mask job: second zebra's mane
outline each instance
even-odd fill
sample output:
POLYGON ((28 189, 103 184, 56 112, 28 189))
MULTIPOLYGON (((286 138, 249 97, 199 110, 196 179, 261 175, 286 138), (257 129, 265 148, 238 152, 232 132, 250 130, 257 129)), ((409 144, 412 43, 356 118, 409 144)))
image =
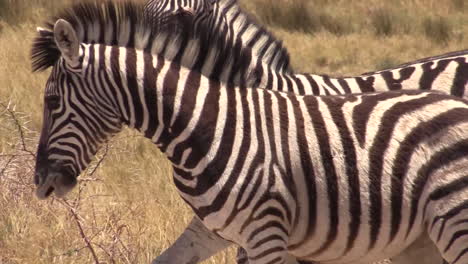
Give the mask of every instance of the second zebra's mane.
MULTIPOLYGON (((195 29, 188 24, 186 18, 182 16, 164 15, 157 17, 144 16, 144 5, 140 3, 117 1, 119 2, 93 0, 75 4, 48 20, 45 24, 45 28, 38 28, 38 33, 33 42, 31 53, 32 71, 41 71, 53 66, 59 60, 61 55, 55 42, 53 32, 53 28, 57 19, 63 19, 70 23, 75 30, 80 41, 87 44, 100 44, 138 49, 155 54, 159 47, 168 43, 166 50, 158 51, 162 53, 173 47, 180 47, 180 43, 184 42, 188 50, 193 50, 193 57, 197 56, 201 45, 210 45, 202 51, 208 53, 203 59, 213 59, 230 65, 232 69, 247 69, 252 55, 250 49, 244 49, 239 41, 230 41, 230 37, 216 30, 212 30, 207 23, 202 23, 195 29)), ((167 59, 177 62, 181 60, 180 56, 175 55, 167 59)), ((201 66, 194 64, 194 68, 201 66)), ((224 65, 215 65, 220 68, 224 65)))
POLYGON ((229 28, 234 30, 234 38, 242 38, 245 32, 255 28, 256 32, 254 37, 243 44, 244 48, 251 46, 253 53, 258 52, 262 54, 254 54, 257 56, 269 57, 273 60, 278 60, 282 61, 273 67, 273 70, 281 72, 292 72, 289 53, 281 40, 275 38, 273 34, 262 25, 251 15, 240 7, 238 0, 194 0, 185 2, 173 0, 148 0, 145 7, 145 11, 148 16, 155 17, 170 15, 180 12, 184 7, 192 10, 194 18, 203 17, 209 21, 217 23, 222 17, 229 28), (258 49, 253 48, 262 41, 265 43, 259 45, 258 49), (268 47, 263 44, 270 41, 268 47), (272 45, 276 48, 271 48, 272 45))

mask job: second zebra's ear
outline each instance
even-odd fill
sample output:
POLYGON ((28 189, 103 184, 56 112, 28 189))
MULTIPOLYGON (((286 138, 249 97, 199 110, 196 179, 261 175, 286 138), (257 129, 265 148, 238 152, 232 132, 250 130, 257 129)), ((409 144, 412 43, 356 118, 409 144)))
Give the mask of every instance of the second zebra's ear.
POLYGON ((76 64, 79 60, 79 53, 80 43, 77 36, 76 32, 70 23, 60 18, 54 25, 54 38, 57 46, 61 53, 63 57, 68 63, 72 65, 76 64))

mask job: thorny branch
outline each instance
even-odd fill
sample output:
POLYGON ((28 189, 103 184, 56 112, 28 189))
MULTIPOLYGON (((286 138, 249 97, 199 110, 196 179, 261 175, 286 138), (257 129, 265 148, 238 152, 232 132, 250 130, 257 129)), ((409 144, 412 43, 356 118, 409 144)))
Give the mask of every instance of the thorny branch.
POLYGON ((3 106, 2 115, 7 112, 8 117, 14 124, 16 132, 19 134, 18 139, 20 142, 21 147, 19 151, 28 153, 26 154, 21 154, 17 153, 11 154, 1 154, 0 157, 8 158, 0 171, 0 177, 3 177, 6 171, 16 158, 21 157, 27 156, 35 158, 36 156, 34 152, 30 151, 27 147, 26 138, 26 134, 24 130, 24 127, 19 116, 18 112, 16 112, 14 107, 13 107, 11 101, 7 104, 0 102, 0 106, 3 106))
POLYGON ((90 251, 93 257, 95 263, 98 264, 100 263, 96 253, 93 246, 92 246, 91 242, 86 235, 83 228, 80 218, 78 214, 72 206, 64 199, 61 199, 63 200, 59 200, 65 205, 66 205, 72 215, 79 230, 81 236, 83 240, 84 240, 87 247, 90 251))
MULTIPOLYGON (((5 172, 8 167, 12 162, 15 158, 17 156, 13 155, 12 155, 6 163, 0 172, 0 176, 4 175, 5 172)), ((1 180, 1 176, 0 178, 1 180)))
MULTIPOLYGON (((79 206, 82 200, 82 195, 83 185, 80 184, 78 194, 72 206, 67 200, 63 199, 61 201, 68 209, 72 215, 82 238, 90 252, 96 264, 100 263, 95 250, 93 246, 92 239, 89 238, 84 230, 83 225, 80 219, 79 212, 79 206)), ((109 147, 107 143, 104 148, 104 153, 97 162, 93 170, 87 175, 93 176, 97 170, 101 165, 106 157, 108 153, 109 147)), ((102 249, 105 248, 100 245, 95 244, 102 249)), ((108 254, 106 250, 103 251, 108 254)), ((90 181, 89 179, 86 181, 90 181)))
POLYGON ((14 122, 15 125, 19 134, 19 138, 21 142, 21 151, 27 152, 29 154, 34 157, 36 157, 35 153, 29 150, 27 147, 25 136, 24 128, 20 121, 20 117, 19 119, 16 113, 14 107, 12 110, 11 103, 10 101, 7 106, 3 103, 0 103, 1 106, 5 108, 6 111, 14 122))
POLYGON ((93 176, 97 170, 101 165, 105 158, 107 157, 109 149, 109 145, 107 142, 104 147, 104 152, 94 168, 88 175, 91 176, 93 176))

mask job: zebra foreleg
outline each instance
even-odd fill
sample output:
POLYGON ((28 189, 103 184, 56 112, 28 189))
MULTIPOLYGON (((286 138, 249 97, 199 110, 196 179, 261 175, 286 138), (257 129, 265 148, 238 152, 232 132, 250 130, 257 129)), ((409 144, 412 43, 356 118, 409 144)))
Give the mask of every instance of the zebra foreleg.
POLYGON ((194 217, 188 226, 177 240, 157 258, 151 264, 193 264, 198 263, 208 258, 229 246, 231 243, 216 235, 207 229, 205 227, 198 218, 194 217))
MULTIPOLYGON (((239 264, 249 264, 248 258, 246 250, 241 247, 239 247, 237 252, 236 259, 236 263, 239 264)), ((313 264, 313 262, 300 261, 296 261, 299 263, 297 264, 313 264)))
POLYGON ((427 235, 425 233, 420 237, 407 248, 403 252, 396 256, 391 258, 392 264, 407 264, 414 263, 435 264, 439 264, 443 263, 442 257, 437 249, 427 235))
MULTIPOLYGON (((464 264, 468 263, 468 193, 467 191, 461 192, 456 196, 442 198, 429 210, 428 225, 428 230, 429 236, 434 243, 445 260, 449 264, 464 264)), ((460 184, 455 187, 459 188, 460 184)))
POLYGON ((302 264, 297 261, 295 257, 289 254, 287 250, 287 242, 278 236, 272 235, 262 235, 262 232, 256 234, 259 239, 250 239, 248 243, 241 245, 246 251, 248 257, 246 261, 250 264, 302 264))
POLYGON ((265 255, 265 254, 260 257, 256 256, 257 257, 248 258, 248 263, 251 264, 267 264, 271 263, 278 264, 312 264, 308 262, 300 262, 296 260, 296 258, 290 255, 285 251, 283 252, 273 252, 265 255))

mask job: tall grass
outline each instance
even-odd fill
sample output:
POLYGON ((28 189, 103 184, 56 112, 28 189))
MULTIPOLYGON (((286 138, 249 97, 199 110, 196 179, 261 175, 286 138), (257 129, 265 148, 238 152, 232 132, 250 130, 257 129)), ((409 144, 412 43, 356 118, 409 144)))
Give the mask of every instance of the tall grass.
POLYGON ((453 30, 451 25, 448 19, 443 17, 429 17, 424 19, 423 26, 424 32, 427 38, 437 43, 443 44, 447 44, 450 40, 453 35, 453 30))
POLYGON ((53 13, 57 11, 64 6, 73 1, 69 0, 56 1, 44 0, 0 0, 0 19, 10 24, 15 24, 22 23, 26 21, 33 21, 41 19, 44 15, 53 13))
POLYGON ((308 11, 308 1, 303 0, 293 1, 277 1, 273 2, 268 0, 260 0, 257 4, 258 9, 263 21, 268 25, 274 25, 282 27, 285 29, 290 30, 308 32, 313 32, 317 30, 317 25, 314 20, 312 15, 308 11))
POLYGON ((454 11, 465 11, 468 7, 468 3, 464 0, 452 0, 452 6, 453 4, 454 11))
POLYGON ((262 22, 268 25, 277 26, 290 31, 297 31, 307 33, 314 33, 323 30, 339 35, 351 32, 352 28, 346 22, 346 18, 335 17, 327 13, 314 11, 313 5, 311 5, 311 1, 305 0, 289 0, 281 1, 259 0, 255 2, 257 14, 261 19, 262 22))
POLYGON ((373 13, 371 17, 372 23, 375 29, 375 33, 378 35, 389 36, 395 33, 396 29, 396 27, 393 21, 394 21, 394 15, 387 10, 383 9, 379 9, 373 13))

